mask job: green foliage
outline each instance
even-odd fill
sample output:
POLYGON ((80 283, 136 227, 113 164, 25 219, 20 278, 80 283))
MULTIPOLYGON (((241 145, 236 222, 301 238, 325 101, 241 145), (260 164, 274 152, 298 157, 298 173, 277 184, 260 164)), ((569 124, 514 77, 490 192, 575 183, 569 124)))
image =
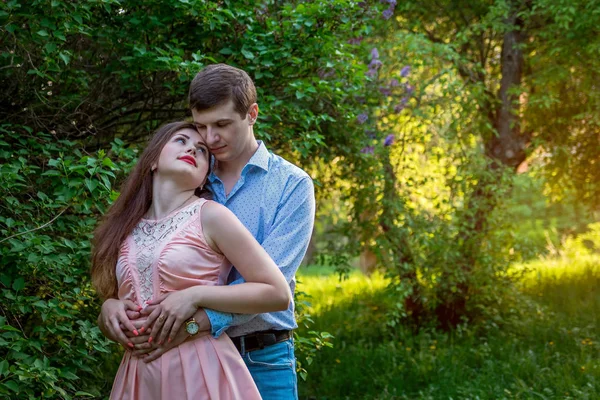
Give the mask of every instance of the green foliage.
MULTIPOLYGON (((598 41, 592 33, 598 13, 576 22, 567 15, 595 7, 584 2, 550 4, 546 2, 471 1, 466 7, 456 7, 453 2, 404 1, 387 9, 394 11, 392 18, 374 20, 359 49, 367 69, 368 81, 357 121, 363 131, 363 159, 341 161, 354 164, 352 178, 335 186, 339 199, 330 198, 331 204, 341 204, 341 227, 332 228, 322 236, 341 231, 346 241, 331 236, 324 247, 337 251, 341 243, 350 255, 376 254, 378 265, 390 274, 399 301, 389 315, 392 329, 409 320, 418 326, 437 325, 447 328, 495 318, 505 301, 514 301, 513 276, 509 270, 511 262, 534 257, 547 245, 546 237, 522 240, 520 221, 514 220, 508 199, 515 182, 515 170, 531 154, 548 173, 567 180, 567 171, 579 171, 576 190, 561 190, 553 197, 575 205, 575 213, 585 209, 567 197, 576 192, 579 200, 594 206, 597 164, 596 93, 593 82, 599 68, 592 62, 568 60, 579 45, 584 55, 597 48, 598 41), (560 46, 561 58, 558 67, 552 62, 553 44, 560 46), (505 57, 508 51, 516 51, 513 66, 505 57), (556 101, 546 108, 540 106, 549 95, 556 101), (569 93, 567 107, 560 104, 561 93, 569 93), (548 123, 557 117, 562 125, 548 123), (568 40, 575 35, 586 40, 568 40), (585 168, 573 165, 581 162, 585 168)), ((549 230, 556 241, 565 235, 549 230)), ((563 217, 560 224, 571 222, 563 217)), ((340 180, 345 177, 340 166, 340 180)))
POLYGON ((0 127, 0 232, 0 263, 3 267, 0 276, 2 315, 0 319, 0 366, 1 371, 0 394, 16 398, 72 398, 90 393, 95 396, 107 390, 100 378, 114 367, 114 355, 119 353, 103 336, 95 324, 99 304, 89 280, 90 237, 98 217, 117 193, 112 189, 116 180, 129 165, 135 154, 122 148, 122 142, 115 142, 109 158, 104 150, 89 155, 77 143, 59 139, 48 133, 36 132, 29 127, 5 124, 0 127))
MULTIPOLYGON (((339 196, 351 205, 346 207, 341 230, 347 238, 346 249, 353 256, 365 251, 375 253, 380 267, 389 273, 398 298, 395 309, 390 312, 390 328, 394 329, 401 323, 412 320, 418 327, 438 323, 447 328, 493 315, 502 299, 510 290, 510 280, 501 276, 513 259, 507 250, 515 244, 512 238, 500 233, 508 228, 499 209, 494 212, 510 187, 511 175, 509 171, 498 167, 492 168, 489 160, 482 152, 481 128, 482 120, 477 111, 477 92, 463 90, 459 80, 459 74, 446 59, 456 56, 453 46, 428 42, 418 35, 397 34, 398 43, 374 39, 367 44, 377 45, 377 51, 371 50, 369 65, 379 65, 376 70, 372 68, 362 111, 364 153, 362 158, 354 161, 355 172, 351 182, 339 186, 339 196)), ((362 49, 367 54, 368 45, 362 49)))
POLYGON ((514 247, 511 251, 515 254, 517 261, 525 261, 537 258, 543 255, 558 255, 569 247, 567 243, 575 236, 591 228, 594 216, 590 210, 578 200, 576 191, 569 188, 564 188, 561 194, 561 200, 553 199, 544 194, 547 183, 543 177, 543 171, 532 167, 528 173, 519 175, 515 179, 510 196, 505 203, 506 219, 517 222, 512 226, 511 232, 514 238, 514 247))
POLYGON ((600 223, 589 224, 587 231, 576 236, 567 238, 562 250, 562 254, 567 257, 575 260, 579 258, 583 258, 595 255, 600 254, 600 223))
POLYGON ((298 330, 294 332, 294 341, 295 353, 297 358, 296 363, 297 372, 303 380, 307 380, 307 372, 306 368, 311 365, 317 352, 327 347, 332 349, 333 345, 331 339, 334 337, 326 331, 321 331, 309 330, 314 322, 309 311, 311 304, 309 301, 311 296, 302 291, 296 290, 294 294, 295 309, 296 317, 298 325, 304 327, 301 335, 298 330))
POLYGON ((449 333, 424 329, 417 333, 401 326, 392 334, 381 329, 395 300, 394 295, 386 289, 388 282, 378 273, 367 279, 356 270, 342 283, 332 271, 320 277, 311 275, 311 266, 302 272, 300 289, 312 296, 311 312, 315 321, 314 329, 327 329, 336 337, 334 349, 320 352, 308 368, 307 382, 300 386, 302 398, 336 399, 341 398, 382 399, 500 398, 593 399, 600 395, 600 365, 597 359, 599 346, 598 313, 600 306, 598 291, 600 280, 599 260, 597 256, 582 260, 562 259, 537 261, 524 266, 529 272, 524 278, 518 304, 506 304, 499 316, 503 322, 498 326, 493 319, 477 326, 462 326, 449 333))
MULTIPOLYGON (((189 116, 186 99, 189 83, 196 72, 208 63, 223 62, 246 69, 256 82, 261 112, 256 136, 293 161, 331 160, 340 155, 355 160, 363 141, 349 122, 355 117, 356 94, 362 91, 364 65, 357 61, 346 38, 361 34, 372 12, 348 0, 329 1, 325 7, 320 3, 265 1, 258 5, 244 1, 96 0, 77 1, 47 0, 25 1, 13 0, 0 3, 3 45, 0 49, 0 84, 5 90, 0 102, 0 119, 4 122, 2 134, 2 217, 0 224, 2 235, 3 294, 7 299, 4 339, 0 348, 3 361, 0 391, 17 397, 74 396, 79 388, 95 395, 105 394, 115 366, 116 353, 94 327, 98 304, 91 291, 88 277, 89 239, 95 223, 117 193, 113 189, 118 178, 127 172, 134 155, 127 147, 141 140, 160 123, 189 116), (106 150, 114 140, 110 159, 106 150), (106 149, 90 153, 92 147, 106 149)), ((318 331, 298 338, 301 352, 312 353, 317 348, 330 345, 328 334, 318 331)), ((344 169, 349 173, 353 167, 349 162, 344 169)), ((309 324, 309 316, 298 318, 309 324)))
POLYGON ((369 13, 349 0, 329 1, 324 8, 320 3, 264 1, 259 4, 229 0, 219 2, 154 0, 150 1, 128 0, 84 1, 76 3, 58 0, 14 1, 1 4, 0 23, 6 27, 6 47, 0 50, 0 57, 8 64, 0 76, 0 84, 7 89, 1 101, 0 118, 8 122, 21 123, 57 133, 59 137, 81 137, 104 144, 116 136, 134 142, 165 121, 188 116, 186 96, 192 77, 207 63, 224 62, 244 69, 253 77, 258 89, 260 110, 258 136, 294 160, 312 160, 319 155, 327 158, 360 150, 351 131, 343 129, 354 116, 355 93, 362 89, 362 68, 345 39, 363 28, 363 20, 355 16, 368 17, 369 13))
POLYGON ((600 147, 598 141, 600 97, 596 85, 600 62, 596 56, 600 47, 597 32, 600 22, 599 1, 576 0, 563 1, 536 0, 524 14, 533 40, 529 43, 530 76, 527 80, 528 93, 527 106, 524 121, 528 127, 536 132, 535 144, 540 146, 544 152, 545 175, 555 197, 561 198, 565 188, 570 188, 577 193, 579 201, 598 210, 600 206, 600 165, 597 160, 600 147))

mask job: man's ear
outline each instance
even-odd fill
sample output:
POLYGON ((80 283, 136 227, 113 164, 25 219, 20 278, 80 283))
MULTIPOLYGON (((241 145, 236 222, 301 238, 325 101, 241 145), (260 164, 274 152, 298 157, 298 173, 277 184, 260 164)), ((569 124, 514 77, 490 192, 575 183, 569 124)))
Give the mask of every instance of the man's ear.
POLYGON ((254 125, 254 124, 256 121, 258 116, 259 110, 257 103, 253 103, 250 107, 248 111, 248 118, 250 125, 254 125))

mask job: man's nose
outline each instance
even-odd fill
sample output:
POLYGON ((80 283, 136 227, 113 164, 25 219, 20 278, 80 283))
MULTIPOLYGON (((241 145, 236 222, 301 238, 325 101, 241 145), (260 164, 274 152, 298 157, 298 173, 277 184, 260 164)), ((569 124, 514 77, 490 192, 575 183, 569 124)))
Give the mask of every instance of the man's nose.
POLYGON ((217 131, 214 127, 207 127, 206 136, 206 140, 208 145, 210 146, 210 145, 218 142, 220 138, 217 131))

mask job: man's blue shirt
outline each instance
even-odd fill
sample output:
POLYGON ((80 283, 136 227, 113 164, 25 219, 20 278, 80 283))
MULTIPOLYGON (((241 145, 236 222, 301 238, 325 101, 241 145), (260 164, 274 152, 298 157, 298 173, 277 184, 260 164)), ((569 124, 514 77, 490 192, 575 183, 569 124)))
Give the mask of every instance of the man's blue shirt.
MULTIPOLYGON (((244 167, 240 178, 228 195, 226 195, 223 183, 213 172, 209 176, 209 186, 214 195, 214 200, 224 205, 234 213, 273 259, 285 276, 293 293, 295 288, 295 274, 306 252, 312 232, 315 213, 314 187, 310 176, 301 169, 267 150, 264 144, 259 141, 259 148, 244 167)), ((206 311, 212 326, 212 334, 217 338, 225 329, 231 338, 268 329, 289 330, 297 327, 294 315, 293 300, 286 311, 252 315, 224 313, 208 309, 206 311)), ((244 283, 243 277, 233 268, 227 283, 232 284, 244 283)))

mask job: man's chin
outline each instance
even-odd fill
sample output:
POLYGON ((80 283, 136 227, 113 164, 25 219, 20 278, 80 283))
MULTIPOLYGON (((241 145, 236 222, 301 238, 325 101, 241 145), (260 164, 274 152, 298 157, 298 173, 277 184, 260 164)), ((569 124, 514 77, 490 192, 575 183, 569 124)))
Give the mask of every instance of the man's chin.
POLYGON ((227 153, 223 152, 224 153, 214 154, 214 158, 219 162, 226 162, 230 161, 230 158, 227 153))

